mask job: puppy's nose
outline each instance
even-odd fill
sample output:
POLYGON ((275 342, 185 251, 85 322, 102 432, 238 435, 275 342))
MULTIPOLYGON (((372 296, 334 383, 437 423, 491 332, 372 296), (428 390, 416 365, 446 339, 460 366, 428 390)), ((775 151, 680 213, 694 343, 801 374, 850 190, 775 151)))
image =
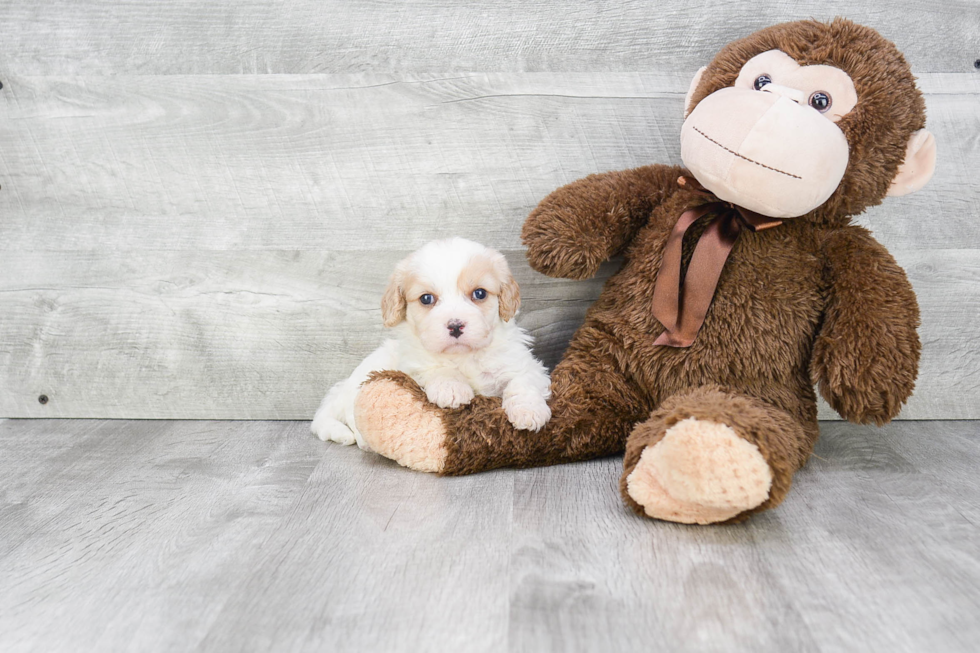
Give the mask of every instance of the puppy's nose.
POLYGON ((450 333, 451 337, 456 338, 461 337, 465 323, 457 319, 453 319, 455 320, 451 320, 447 323, 447 327, 450 333))

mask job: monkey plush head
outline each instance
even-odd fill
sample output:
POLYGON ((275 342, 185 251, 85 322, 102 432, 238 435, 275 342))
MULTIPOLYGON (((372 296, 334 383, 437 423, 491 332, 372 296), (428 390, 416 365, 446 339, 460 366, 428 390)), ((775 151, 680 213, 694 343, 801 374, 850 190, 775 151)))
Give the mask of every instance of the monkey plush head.
POLYGON ((805 21, 776 25, 729 44, 693 80, 687 99, 687 115, 681 134, 681 158, 700 183, 724 200, 773 218, 806 218, 820 223, 837 224, 882 201, 886 195, 901 195, 919 189, 931 178, 935 165, 935 141, 925 126, 925 104, 905 60, 896 47, 873 30, 840 18, 828 23, 805 21))

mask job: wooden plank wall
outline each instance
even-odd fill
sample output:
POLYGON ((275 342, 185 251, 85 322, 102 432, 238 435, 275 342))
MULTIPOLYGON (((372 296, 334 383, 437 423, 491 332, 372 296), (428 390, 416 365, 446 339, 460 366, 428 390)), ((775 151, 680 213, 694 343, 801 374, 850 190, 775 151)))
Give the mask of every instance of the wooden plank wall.
POLYGON ((552 189, 590 173, 657 162, 677 163, 683 98, 690 77, 723 43, 780 20, 843 15, 874 27, 900 46, 918 76, 941 152, 936 179, 916 196, 889 200, 860 218, 907 268, 923 308, 924 355, 918 390, 902 417, 913 419, 980 419, 980 219, 980 70, 980 4, 975 0, 865 2, 646 2, 418 2, 310 0, 207 3, 186 0, 109 3, 90 0, 0 3, 0 362, 0 417, 86 417, 309 419, 324 391, 376 345, 382 336, 377 302, 394 261, 431 238, 460 234, 506 251, 525 293, 521 322, 537 336, 539 355, 553 365, 613 266, 590 282, 555 281, 532 272, 524 262, 518 234, 526 213, 552 189))

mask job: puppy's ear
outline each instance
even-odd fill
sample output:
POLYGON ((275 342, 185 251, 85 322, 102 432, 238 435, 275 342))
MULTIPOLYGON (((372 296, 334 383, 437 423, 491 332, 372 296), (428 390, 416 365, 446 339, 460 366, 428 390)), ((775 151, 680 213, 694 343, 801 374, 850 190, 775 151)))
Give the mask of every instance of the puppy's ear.
POLYGON ((390 278, 386 289, 382 297, 381 304, 382 317, 384 326, 390 328, 395 326, 405 320, 407 306, 403 284, 405 275, 401 268, 397 268, 390 278))
POLYGON ((502 320, 506 322, 513 318, 516 314, 521 304, 519 286, 513 278, 509 278, 501 287, 499 298, 499 313, 502 320))
POLYGON ((504 322, 511 320, 516 314, 520 306, 520 291, 519 286, 513 277, 505 258, 499 254, 495 258, 495 272, 500 283, 500 289, 498 297, 498 309, 500 317, 504 322))

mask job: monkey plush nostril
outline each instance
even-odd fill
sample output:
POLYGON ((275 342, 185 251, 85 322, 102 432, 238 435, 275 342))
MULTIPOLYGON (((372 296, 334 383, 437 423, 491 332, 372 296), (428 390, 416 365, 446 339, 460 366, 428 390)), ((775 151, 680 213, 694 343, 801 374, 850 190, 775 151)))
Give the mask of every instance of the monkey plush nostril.
POLYGON ((455 319, 451 320, 447 323, 447 328, 449 331, 451 337, 456 338, 460 338, 463 332, 464 326, 465 328, 465 323, 460 320, 455 319))
POLYGON ((774 94, 788 99, 798 104, 805 104, 807 98, 803 92, 794 88, 772 83, 764 85, 761 89, 762 92, 774 94))

